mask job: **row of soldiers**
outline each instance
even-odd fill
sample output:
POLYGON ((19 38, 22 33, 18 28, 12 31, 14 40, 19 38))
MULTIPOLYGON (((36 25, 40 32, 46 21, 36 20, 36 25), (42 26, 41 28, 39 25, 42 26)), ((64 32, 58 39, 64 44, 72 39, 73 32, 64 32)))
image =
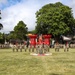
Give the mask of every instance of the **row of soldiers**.
POLYGON ((49 52, 49 48, 50 49, 48 45, 38 45, 34 46, 28 45, 29 46, 22 44, 17 44, 19 45, 13 45, 12 48, 13 52, 16 50, 18 53, 19 49, 21 53, 23 49, 26 53, 27 49, 29 52, 32 52, 36 51, 36 53, 40 53, 40 54, 44 53, 49 52))
MULTIPOLYGON (((26 53, 27 50, 29 50, 29 52, 34 52, 36 49, 36 53, 44 53, 49 52, 50 48, 49 45, 42 45, 44 44, 40 45, 35 45, 37 46, 23 44, 15 44, 17 45, 13 45, 12 48, 13 52, 16 50, 18 53, 19 49, 21 53, 23 49, 26 53)), ((60 44, 59 43, 55 43, 54 47, 55 49, 55 51, 59 51, 60 47, 60 44)), ((65 44, 63 45, 64 51, 69 51, 69 44, 65 44)))
MULTIPOLYGON (((69 51, 69 44, 68 43, 64 43, 66 44, 62 45, 62 48, 64 48, 64 52, 69 51)), ((55 46, 55 51, 59 51, 61 45, 57 42, 56 44, 55 42, 54 48, 55 46)))

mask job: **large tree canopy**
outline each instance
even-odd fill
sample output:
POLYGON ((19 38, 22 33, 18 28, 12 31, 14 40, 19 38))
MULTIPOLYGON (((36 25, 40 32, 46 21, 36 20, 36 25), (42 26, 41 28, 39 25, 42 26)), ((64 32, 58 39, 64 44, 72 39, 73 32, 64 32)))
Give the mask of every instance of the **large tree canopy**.
POLYGON ((14 27, 14 31, 16 38, 20 39, 22 39, 20 40, 25 39, 26 33, 27 35, 28 28, 26 27, 26 23, 25 25, 23 21, 19 21, 19 23, 14 27))
POLYGON ((72 27, 74 27, 75 25, 74 19, 71 8, 67 6, 62 4, 63 3, 58 2, 54 4, 48 4, 44 6, 38 11, 37 10, 36 15, 37 21, 36 22, 37 24, 35 29, 37 33, 46 34, 54 34, 52 35, 57 36, 63 34, 71 33, 72 31, 72 27))

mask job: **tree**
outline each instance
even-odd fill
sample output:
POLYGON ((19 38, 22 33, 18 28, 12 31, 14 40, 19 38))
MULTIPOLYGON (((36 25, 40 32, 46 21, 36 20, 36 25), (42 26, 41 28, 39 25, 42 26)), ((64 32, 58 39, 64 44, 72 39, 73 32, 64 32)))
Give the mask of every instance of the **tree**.
POLYGON ((19 22, 14 28, 14 33, 12 34, 17 34, 14 36, 18 39, 22 40, 26 38, 26 36, 28 29, 26 26, 26 23, 25 25, 23 21, 19 21, 19 22))
POLYGON ((71 8, 67 6, 62 4, 63 3, 58 2, 54 4, 48 4, 42 7, 40 10, 36 12, 36 16, 37 20, 36 22, 37 24, 35 28, 36 32, 36 33, 45 34, 53 34, 54 36, 58 36, 62 34, 64 34, 64 35, 68 33, 72 33, 72 27, 75 27, 74 17, 73 16, 71 8))
POLYGON ((8 34, 7 38, 8 40, 12 39, 16 39, 16 33, 13 31, 12 31, 8 34))
POLYGON ((28 31, 28 34, 36 34, 36 31, 34 30, 30 31, 28 31))
POLYGON ((5 40, 4 35, 5 34, 0 32, 0 44, 4 44, 5 40))

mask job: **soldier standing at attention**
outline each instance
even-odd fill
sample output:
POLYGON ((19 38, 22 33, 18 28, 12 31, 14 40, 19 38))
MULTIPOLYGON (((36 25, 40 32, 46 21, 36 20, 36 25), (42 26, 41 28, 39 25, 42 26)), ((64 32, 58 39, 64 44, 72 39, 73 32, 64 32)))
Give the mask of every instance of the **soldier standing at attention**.
POLYGON ((27 45, 26 47, 26 42, 24 42, 24 49, 26 53, 27 45))
POLYGON ((15 48, 16 46, 16 50, 18 53, 18 43, 16 42, 15 48))
POLYGON ((67 41, 64 45, 64 52, 67 51, 69 51, 69 45, 67 41))

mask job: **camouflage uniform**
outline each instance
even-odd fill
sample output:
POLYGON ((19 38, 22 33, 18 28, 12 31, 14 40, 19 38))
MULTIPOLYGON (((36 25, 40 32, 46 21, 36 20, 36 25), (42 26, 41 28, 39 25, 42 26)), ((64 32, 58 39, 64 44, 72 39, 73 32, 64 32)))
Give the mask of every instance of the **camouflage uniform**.
POLYGON ((39 54, 43 54, 43 48, 42 50, 43 46, 42 43, 39 47, 39 54))
POLYGON ((15 45, 13 45, 12 47, 13 53, 15 50, 15 45))
POLYGON ((25 53, 27 49, 27 46, 25 44, 24 47, 25 53))
POLYGON ((39 45, 36 45, 36 53, 38 54, 39 45))
POLYGON ((59 44, 57 42, 55 45, 55 51, 59 51, 59 44))
POLYGON ((64 52, 67 51, 69 51, 69 44, 64 44, 64 52))
POLYGON ((20 52, 22 52, 22 45, 20 43, 20 52))

